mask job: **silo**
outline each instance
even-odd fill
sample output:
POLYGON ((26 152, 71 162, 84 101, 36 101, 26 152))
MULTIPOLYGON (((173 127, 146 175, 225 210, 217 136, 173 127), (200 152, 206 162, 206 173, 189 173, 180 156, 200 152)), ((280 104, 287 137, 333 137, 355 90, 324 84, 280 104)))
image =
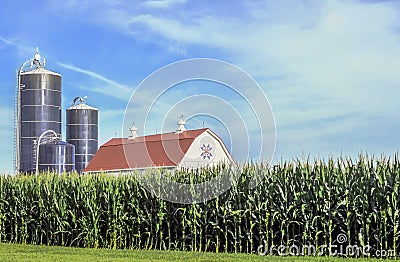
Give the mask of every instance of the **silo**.
POLYGON ((58 141, 54 141, 44 144, 40 144, 39 155, 39 171, 50 171, 58 173, 70 172, 75 170, 75 146, 59 140, 58 141))
POLYGON ((71 107, 66 110, 66 141, 71 144, 75 145, 75 167, 78 172, 82 172, 98 150, 98 109, 90 106, 85 103, 85 98, 78 97, 74 99, 71 107))
POLYGON ((18 71, 18 98, 16 132, 16 170, 22 172, 34 172, 36 160, 34 144, 41 135, 43 133, 48 130, 54 130, 61 137, 61 75, 57 73, 48 70, 44 68, 45 64, 40 60, 40 56, 37 52, 34 58, 25 62, 18 71), (28 63, 30 61, 30 68, 28 63))

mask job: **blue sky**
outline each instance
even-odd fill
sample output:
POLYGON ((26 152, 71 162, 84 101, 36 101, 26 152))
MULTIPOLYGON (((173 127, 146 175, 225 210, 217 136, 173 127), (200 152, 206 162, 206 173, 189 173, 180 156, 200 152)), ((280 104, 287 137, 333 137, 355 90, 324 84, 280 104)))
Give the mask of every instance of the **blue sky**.
MULTIPOLYGON (((400 145, 400 4, 395 1, 193 1, 186 0, 120 1, 102 0, 96 1, 74 0, 24 1, 2 4, 2 15, 0 19, 0 53, 2 60, 0 79, 0 133, 1 137, 0 172, 12 171, 13 133, 13 114, 15 71, 24 61, 32 57, 37 46, 47 62, 47 68, 63 74, 63 109, 67 108, 74 97, 88 95, 88 104, 100 108, 100 145, 116 135, 121 136, 124 112, 131 94, 143 79, 161 67, 179 60, 199 57, 225 60, 243 69, 258 82, 268 98, 274 114, 276 126, 276 145, 275 160, 299 158, 306 154, 313 158, 343 155, 356 156, 360 151, 377 155, 398 152, 400 145)), ((198 83, 192 83, 191 88, 169 92, 164 102, 174 101, 182 97, 182 92, 194 93, 198 83)), ((224 141, 229 137, 215 120, 205 119, 207 126, 220 131, 224 141)), ((199 128, 201 120, 188 122, 188 128, 199 128)), ((174 122, 167 128, 175 128, 174 122)), ((229 100, 229 91, 224 97, 229 100)))

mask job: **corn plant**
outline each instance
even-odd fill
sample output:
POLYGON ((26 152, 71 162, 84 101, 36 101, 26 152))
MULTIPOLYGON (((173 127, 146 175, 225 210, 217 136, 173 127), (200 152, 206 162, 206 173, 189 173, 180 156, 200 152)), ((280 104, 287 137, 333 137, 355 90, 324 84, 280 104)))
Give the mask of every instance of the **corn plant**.
MULTIPOLYGON (((349 245, 370 246, 376 249, 394 250, 398 255, 400 251, 400 163, 398 155, 377 157, 360 155, 358 159, 340 157, 336 159, 314 160, 306 159, 280 162, 273 165, 245 163, 235 169, 230 189, 216 198, 195 204, 177 204, 160 199, 144 188, 136 176, 143 175, 153 179, 158 175, 149 170, 143 174, 132 173, 116 175, 100 174, 79 175, 75 173, 63 174, 43 173, 37 176, 26 175, 0 175, 0 242, 120 249, 122 248, 254 253, 261 244, 265 244, 277 253, 273 246, 314 245, 319 249, 336 241, 338 234, 345 234, 349 245), (252 176, 262 174, 264 178, 255 188, 249 188, 252 176)), ((178 182, 192 185, 210 180, 227 169, 226 164, 206 169, 182 169, 167 173, 168 177, 178 182)))

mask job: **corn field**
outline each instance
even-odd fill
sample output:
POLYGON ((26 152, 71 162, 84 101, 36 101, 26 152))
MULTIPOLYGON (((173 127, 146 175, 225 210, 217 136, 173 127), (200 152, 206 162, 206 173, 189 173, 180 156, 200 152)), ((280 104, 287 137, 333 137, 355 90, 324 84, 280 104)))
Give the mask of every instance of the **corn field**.
MULTIPOLYGON (((119 248, 256 253, 259 246, 263 244, 268 247, 313 244, 318 248, 335 242, 338 234, 345 234, 348 245, 369 245, 375 249, 400 251, 400 163, 397 155, 377 158, 360 155, 358 159, 343 158, 313 161, 301 160, 280 163, 271 167, 261 164, 243 164, 237 170, 236 179, 228 191, 216 198, 202 203, 184 205, 161 200, 151 194, 131 175, 114 176, 105 174, 89 175, 44 173, 38 176, 19 175, 0 175, 0 242, 121 249, 119 248), (255 189, 249 189, 249 182, 254 174, 264 174, 264 179, 255 189)), ((173 176, 179 180, 194 183, 216 175, 227 167, 220 166, 208 169, 177 171, 173 176)))

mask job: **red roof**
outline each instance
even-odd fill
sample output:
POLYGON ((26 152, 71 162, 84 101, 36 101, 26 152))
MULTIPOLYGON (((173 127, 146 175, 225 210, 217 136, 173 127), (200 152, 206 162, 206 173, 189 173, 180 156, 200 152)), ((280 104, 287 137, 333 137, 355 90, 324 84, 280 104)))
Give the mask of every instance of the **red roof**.
POLYGON ((202 129, 185 131, 179 134, 173 133, 167 133, 138 137, 134 139, 120 138, 115 138, 110 140, 101 146, 86 168, 84 172, 107 170, 121 170, 135 168, 139 168, 158 167, 163 166, 167 167, 176 166, 180 163, 196 137, 208 130, 213 132, 207 128, 202 129))

